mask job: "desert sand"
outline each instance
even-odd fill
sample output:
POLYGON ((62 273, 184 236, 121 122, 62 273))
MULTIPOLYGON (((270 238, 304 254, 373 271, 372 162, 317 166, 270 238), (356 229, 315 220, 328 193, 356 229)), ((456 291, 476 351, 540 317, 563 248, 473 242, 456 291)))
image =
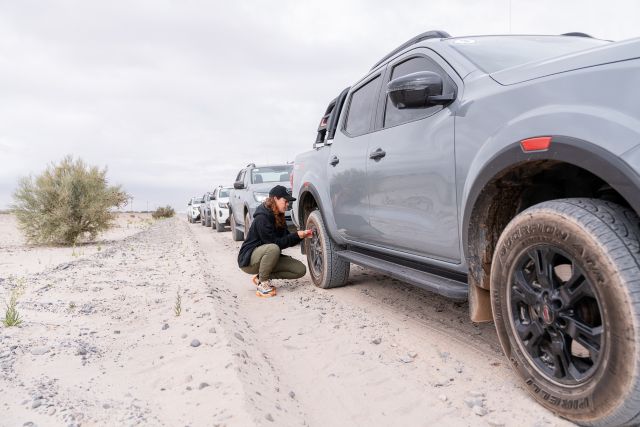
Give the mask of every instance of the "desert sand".
MULTIPOLYGON (((277 283, 279 295, 270 299, 256 298, 249 276, 237 269, 236 258, 240 243, 232 241, 229 232, 219 233, 181 218, 154 221, 142 215, 121 214, 116 227, 92 243, 71 248, 26 246, 11 215, 0 215, 0 298, 6 299, 14 289, 20 292, 18 307, 23 323, 17 327, 0 327, 0 426, 48 425, 287 426, 571 426, 536 404, 528 395, 503 356, 492 324, 474 324, 468 320, 467 305, 453 302, 353 265, 349 286, 332 290, 315 289, 309 277, 277 283), (181 314, 175 314, 179 294, 181 314)), ((285 252, 304 260, 297 247, 285 252)))

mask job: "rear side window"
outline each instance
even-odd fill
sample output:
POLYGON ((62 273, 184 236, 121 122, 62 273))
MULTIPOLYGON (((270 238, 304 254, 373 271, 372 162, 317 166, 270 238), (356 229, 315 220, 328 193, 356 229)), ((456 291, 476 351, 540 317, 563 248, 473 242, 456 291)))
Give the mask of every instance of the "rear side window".
POLYGON ((379 90, 381 80, 380 76, 378 76, 359 88, 351 95, 345 130, 351 136, 356 136, 368 133, 371 129, 371 116, 376 103, 377 97, 379 90))
MULTIPOLYGON (((393 67, 391 75, 391 80, 409 74, 422 71, 430 71, 439 74, 443 79, 443 93, 450 93, 454 91, 454 83, 449 77, 435 62, 428 58, 420 56, 411 58, 393 67)), ((397 109, 393 104, 388 96, 387 97, 385 110, 384 127, 389 127, 423 118, 429 116, 442 109, 440 105, 417 109, 397 109)))

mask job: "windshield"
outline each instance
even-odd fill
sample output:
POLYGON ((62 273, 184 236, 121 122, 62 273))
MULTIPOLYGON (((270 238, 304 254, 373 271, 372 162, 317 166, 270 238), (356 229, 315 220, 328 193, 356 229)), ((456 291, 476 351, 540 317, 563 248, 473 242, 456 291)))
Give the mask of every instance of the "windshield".
POLYGON ((204 202, 202 201, 204 201, 202 197, 198 198, 194 198, 193 203, 194 204, 199 204, 204 202))
POLYGON ((289 182, 289 175, 292 170, 292 165, 286 165, 282 166, 275 166, 255 168, 251 170, 251 182, 256 184, 259 183, 284 182, 289 182))
POLYGON ((585 37, 563 36, 484 36, 482 37, 459 38, 448 41, 451 46, 485 72, 490 73, 531 62, 552 58, 605 45, 608 41, 601 40, 585 37))
POLYGON ((225 189, 226 190, 220 190, 219 193, 218 197, 221 198, 225 197, 229 197, 229 191, 225 189))

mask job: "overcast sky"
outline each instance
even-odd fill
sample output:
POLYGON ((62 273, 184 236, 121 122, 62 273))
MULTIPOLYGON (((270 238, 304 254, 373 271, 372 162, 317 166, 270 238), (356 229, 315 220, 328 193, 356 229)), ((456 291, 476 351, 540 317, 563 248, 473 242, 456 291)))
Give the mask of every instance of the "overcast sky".
POLYGON ((169 204, 183 211, 190 196, 201 194, 219 184, 230 185, 238 171, 247 164, 292 161, 296 154, 311 148, 318 122, 329 100, 364 74, 375 62, 402 42, 426 30, 440 29, 455 36, 518 33, 553 34, 580 30, 602 39, 621 40, 640 36, 640 2, 633 0, 546 0, 300 1, 60 1, 0 0, 0 209, 9 206, 19 177, 39 173, 49 164, 71 154, 95 165, 107 166, 110 183, 121 184, 134 197, 133 209, 169 204))

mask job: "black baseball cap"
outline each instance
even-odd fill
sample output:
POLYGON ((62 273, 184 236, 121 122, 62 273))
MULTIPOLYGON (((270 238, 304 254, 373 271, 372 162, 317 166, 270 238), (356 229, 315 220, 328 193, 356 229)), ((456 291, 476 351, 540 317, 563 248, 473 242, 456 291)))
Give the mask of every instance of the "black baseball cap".
POLYGON ((292 197, 284 186, 280 185, 277 185, 271 189, 269 193, 269 197, 272 197, 285 198, 287 201, 292 202, 296 200, 296 198, 292 197))

